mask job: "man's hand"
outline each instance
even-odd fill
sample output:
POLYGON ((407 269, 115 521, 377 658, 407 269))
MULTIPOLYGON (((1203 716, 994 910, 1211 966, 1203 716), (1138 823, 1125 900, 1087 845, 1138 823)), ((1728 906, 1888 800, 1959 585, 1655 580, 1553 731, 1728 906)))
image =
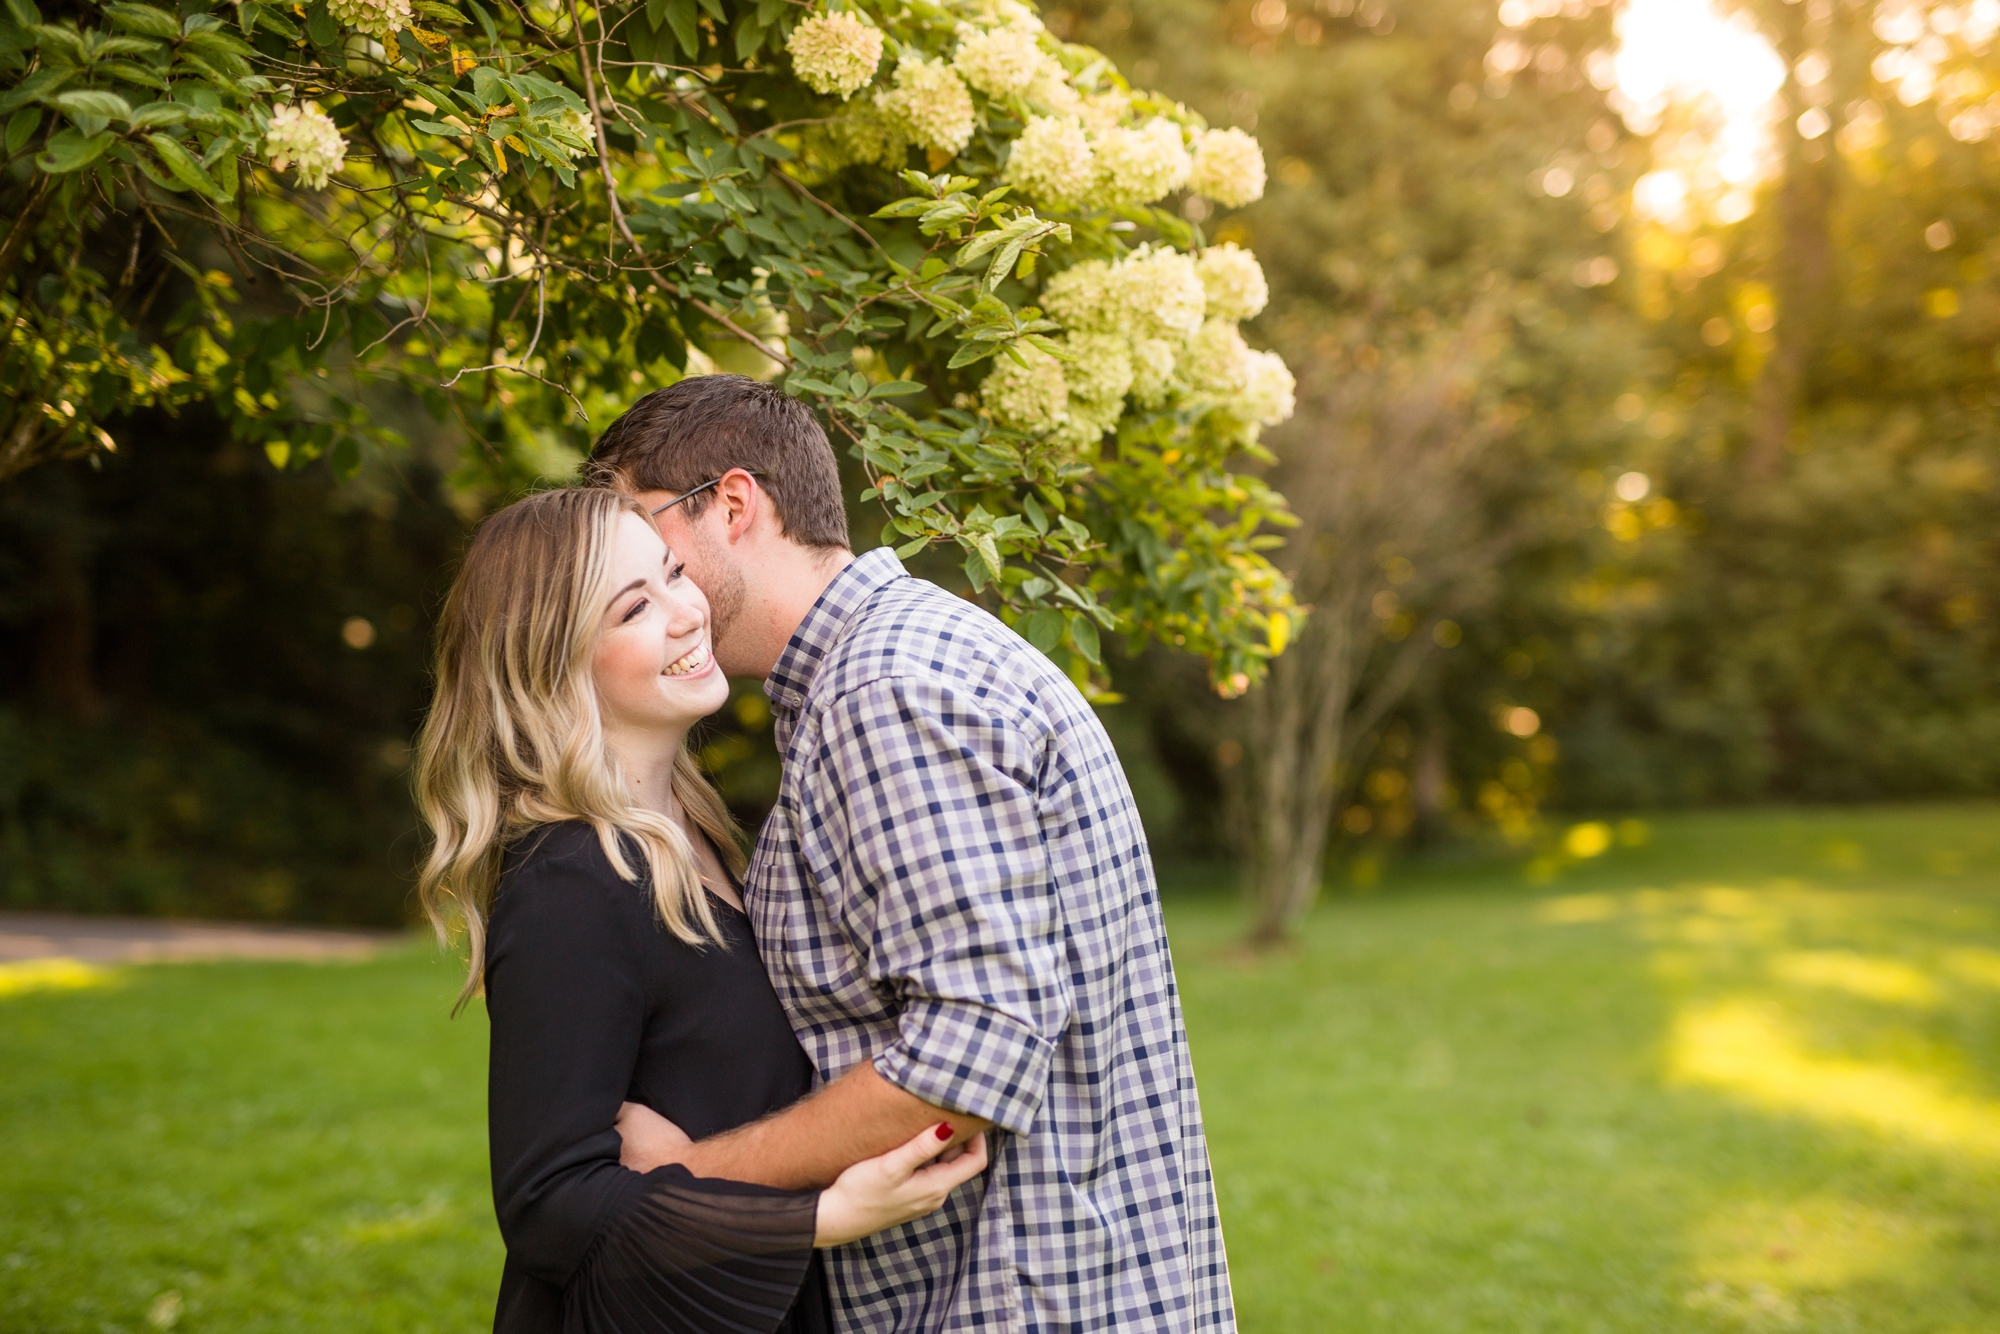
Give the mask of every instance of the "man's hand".
POLYGON ((643 1173, 663 1165, 684 1161, 693 1142, 678 1126, 643 1104, 626 1102, 621 1105, 615 1124, 621 1139, 620 1163, 629 1169, 643 1173))

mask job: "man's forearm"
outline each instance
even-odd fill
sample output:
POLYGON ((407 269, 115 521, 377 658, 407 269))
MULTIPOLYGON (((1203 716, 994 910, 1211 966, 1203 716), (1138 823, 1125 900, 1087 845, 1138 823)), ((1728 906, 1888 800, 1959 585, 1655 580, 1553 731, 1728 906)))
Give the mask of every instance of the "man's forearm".
POLYGON ((924 1128, 945 1120, 954 1128, 954 1139, 963 1142, 991 1125, 978 1118, 942 1110, 884 1080, 871 1063, 865 1060, 817 1093, 775 1115, 727 1133, 694 1143, 677 1158, 696 1176, 749 1182, 790 1190, 823 1189, 850 1165, 903 1144, 924 1128))

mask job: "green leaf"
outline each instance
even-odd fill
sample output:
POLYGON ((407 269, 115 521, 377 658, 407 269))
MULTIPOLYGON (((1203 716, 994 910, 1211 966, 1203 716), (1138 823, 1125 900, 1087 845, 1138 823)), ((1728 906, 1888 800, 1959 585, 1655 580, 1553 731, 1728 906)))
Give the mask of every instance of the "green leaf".
POLYGON ((1101 645, 1098 627, 1088 616, 1078 613, 1072 615, 1069 620, 1070 640, 1077 650, 1092 665, 1101 665, 1101 645))
POLYGON ((40 170, 52 175, 77 171, 91 164, 113 143, 115 137, 107 132, 86 136, 73 128, 67 128, 51 136, 42 152, 35 160, 35 164, 40 170))
POLYGON ((867 393, 866 397, 872 399, 901 396, 922 392, 925 387, 921 382, 906 380, 893 380, 873 386, 867 393))
POLYGON ((1002 575, 1002 562, 994 536, 990 533, 977 533, 971 537, 970 543, 973 550, 985 564, 990 578, 997 581, 1002 575))
POLYGON ((1061 611, 1051 608, 1044 608, 1033 613, 1025 619, 1021 627, 1022 634, 1034 647, 1045 653, 1049 653, 1060 643, 1065 627, 1065 617, 1061 611))
POLYGON ((291 446, 289 442, 280 440, 265 443, 264 450, 273 467, 283 472, 287 465, 291 454, 291 446))
POLYGON ((758 23, 754 14, 746 11, 738 21, 735 32, 735 48, 738 60, 746 62, 761 49, 765 38, 765 28, 758 23))
POLYGON ((907 560, 928 547, 934 539, 929 536, 923 536, 895 548, 895 554, 899 560, 907 560))
POLYGON ((129 121, 133 110, 126 99, 113 92, 97 90, 74 90, 58 94, 53 100, 56 106, 72 116, 93 117, 102 120, 129 121))
POLYGON ((164 134, 152 133, 147 138, 162 162, 173 176, 185 185, 208 198, 219 201, 226 198, 219 186, 179 142, 164 134))
POLYGON ((176 16, 164 9, 150 5, 118 1, 103 5, 104 14, 117 26, 128 31, 151 37, 169 40, 180 38, 182 31, 181 24, 176 16))
POLYGON ((307 10, 307 32, 310 39, 315 45, 322 47, 334 47, 340 36, 338 26, 328 10, 325 0, 314 0, 307 10))
POLYGON ((164 92, 169 86, 168 81, 153 70, 131 62, 123 61, 103 61, 96 66, 96 73, 164 92))
POLYGON ((1030 494, 1024 497, 1021 508, 1024 516, 1037 533, 1047 534, 1049 525, 1046 514, 1034 495, 1030 494))
POLYGON ((24 79, 15 89, 4 95, 0 95, 0 114, 6 114, 29 102, 46 99, 78 72, 75 68, 42 69, 24 79))
POLYGON ((990 342, 968 341, 962 343, 948 363, 948 369, 954 369, 977 362, 993 355, 999 350, 999 345, 990 342))
POLYGON ((245 59, 254 58, 257 54, 254 48, 228 33, 216 30, 206 30, 188 34, 186 44, 202 51, 220 55, 232 55, 245 59))
POLYGON ((17 24, 23 27, 35 26, 41 22, 40 12, 31 0, 7 0, 7 11, 17 24))
POLYGON ((684 54, 693 59, 699 55, 699 30, 697 26, 698 12, 695 0, 665 0, 666 18, 684 54))
POLYGON ((412 120, 411 125, 416 129, 427 133, 450 137, 462 137, 466 132, 462 130, 441 122, 426 120, 412 120))
POLYGON ((431 0, 414 0, 414 8, 417 12, 441 21, 463 25, 468 25, 472 21, 460 10, 450 5, 431 0))
POLYGON ((189 118, 189 108, 179 104, 165 101, 157 101, 142 105, 133 112, 130 122, 134 129, 150 129, 182 124, 189 118))
POLYGON ((39 127, 42 117, 41 109, 32 106, 19 109, 7 122, 4 141, 6 155, 11 158, 22 150, 39 127))

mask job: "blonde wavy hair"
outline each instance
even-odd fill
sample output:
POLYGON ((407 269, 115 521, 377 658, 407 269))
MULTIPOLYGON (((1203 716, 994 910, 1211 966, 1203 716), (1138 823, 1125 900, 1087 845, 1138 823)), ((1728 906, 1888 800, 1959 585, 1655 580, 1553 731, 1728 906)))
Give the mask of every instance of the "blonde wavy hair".
MULTIPOLYGON (((469 972, 453 1011, 483 991, 486 923, 507 850, 539 827, 562 821, 588 822, 618 875, 635 883, 643 870, 660 920, 672 934, 693 945, 722 939, 699 876, 692 846, 679 824, 635 801, 604 737, 591 663, 610 592, 610 551, 621 516, 646 513, 632 499, 609 489, 584 487, 538 493, 488 517, 475 535, 449 593, 438 629, 434 697, 419 739, 415 797, 433 840, 419 877, 419 899, 444 945, 463 927, 468 946, 469 972)), ((726 808, 684 744, 674 768, 672 791, 686 819, 709 837, 734 874, 741 874, 745 860, 726 808)))

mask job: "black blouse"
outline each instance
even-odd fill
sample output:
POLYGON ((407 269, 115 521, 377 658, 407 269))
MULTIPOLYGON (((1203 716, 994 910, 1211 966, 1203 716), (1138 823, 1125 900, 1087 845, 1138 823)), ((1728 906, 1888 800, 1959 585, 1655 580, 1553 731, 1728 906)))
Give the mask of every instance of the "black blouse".
POLYGON ((643 1102, 699 1139, 745 1123, 797 1100, 810 1088, 811 1071, 762 968, 746 917, 720 900, 713 901, 727 944, 686 945, 658 923, 649 888, 617 877, 590 826, 570 821, 526 835, 507 858, 489 921, 485 981, 490 1024, 489 1135, 496 1212, 507 1253, 495 1319, 496 1334, 822 1334, 831 1327, 813 1241, 818 1194, 697 1178, 675 1165, 640 1175, 621 1166, 615 1119, 621 1101, 643 1102))

